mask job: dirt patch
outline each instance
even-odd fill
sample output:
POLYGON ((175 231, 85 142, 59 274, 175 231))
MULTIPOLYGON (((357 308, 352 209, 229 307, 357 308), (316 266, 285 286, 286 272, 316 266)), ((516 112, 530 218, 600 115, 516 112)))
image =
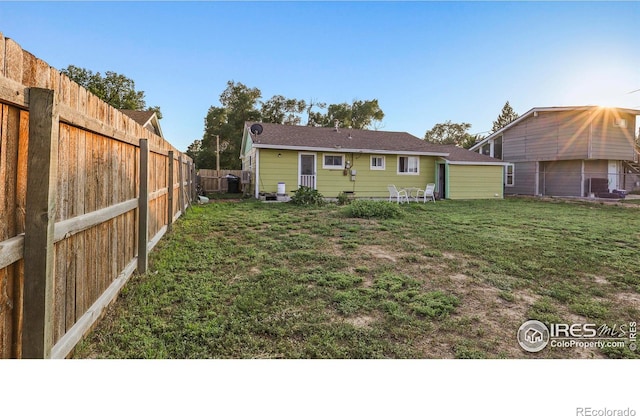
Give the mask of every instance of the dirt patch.
POLYGON ((610 284, 610 283, 606 278, 602 276, 598 276, 594 275, 592 277, 595 283, 606 285, 610 284))
POLYGON ((359 316, 346 318, 345 321, 356 327, 361 328, 365 328, 371 326, 369 325, 378 320, 374 317, 372 316, 368 316, 364 315, 366 316, 359 316))
POLYGON ((617 293, 615 296, 616 301, 622 303, 627 304, 632 307, 637 309, 640 305, 640 294, 636 293, 628 292, 623 292, 621 293, 617 293))
POLYGON ((383 247, 379 246, 365 246, 361 250, 375 258, 379 259, 386 260, 393 262, 397 262, 399 255, 398 253, 392 253, 387 250, 383 247))

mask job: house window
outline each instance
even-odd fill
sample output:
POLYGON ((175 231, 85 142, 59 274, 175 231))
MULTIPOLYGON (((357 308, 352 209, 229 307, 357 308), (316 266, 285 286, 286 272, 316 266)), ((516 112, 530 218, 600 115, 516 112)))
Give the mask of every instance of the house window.
POLYGON ((385 157, 383 156, 371 156, 370 170, 385 170, 385 157))
POLYGON ((414 156, 398 156, 398 174, 419 174, 419 158, 414 156))
POLYGON ((614 126, 622 128, 626 128, 627 127, 627 123, 626 119, 615 119, 614 122, 614 126))
POLYGON ((514 182, 515 176, 515 168, 513 164, 509 164, 505 166, 505 185, 508 186, 514 186, 515 180, 514 182))
POLYGON ((489 142, 487 142, 481 147, 480 152, 482 154, 488 156, 492 155, 491 154, 490 146, 491 146, 489 142))
POLYGON ((501 137, 497 137, 499 138, 494 139, 494 144, 493 153, 492 157, 502 160, 502 146, 503 138, 501 137))
POLYGON ((344 169, 344 155, 334 154, 323 154, 323 169, 344 169))

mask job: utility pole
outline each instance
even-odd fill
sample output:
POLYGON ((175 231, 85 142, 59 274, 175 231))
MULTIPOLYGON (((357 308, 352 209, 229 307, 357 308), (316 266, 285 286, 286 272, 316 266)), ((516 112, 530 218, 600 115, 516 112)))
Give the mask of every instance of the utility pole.
POLYGON ((220 164, 220 148, 219 135, 216 135, 216 163, 217 189, 219 193, 221 191, 220 164))

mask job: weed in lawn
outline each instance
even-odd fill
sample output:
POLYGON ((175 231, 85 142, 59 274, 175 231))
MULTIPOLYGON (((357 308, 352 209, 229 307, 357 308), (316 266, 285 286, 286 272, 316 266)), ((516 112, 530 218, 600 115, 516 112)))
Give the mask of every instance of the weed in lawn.
POLYGON ((454 346, 455 358, 462 359, 482 359, 487 357, 485 353, 467 345, 463 342, 454 346))
POLYGON ((372 306, 370 300, 366 295, 366 293, 356 289, 351 289, 349 290, 336 292, 333 296, 333 300, 336 304, 336 308, 341 314, 346 315, 362 314, 362 313, 370 311, 372 306))
POLYGON ((607 317, 608 313, 608 308, 599 301, 585 296, 580 296, 577 298, 572 300, 569 305, 569 310, 577 314, 590 318, 603 318, 607 317))
POLYGON ((362 277, 340 272, 324 272, 312 276, 313 280, 320 286, 325 286, 334 288, 339 289, 345 289, 354 287, 360 285, 363 281, 362 277))
POLYGON ((533 304, 529 310, 525 320, 532 319, 537 320, 546 324, 557 323, 563 322, 562 318, 559 314, 558 309, 554 305, 552 299, 545 297, 538 300, 533 304))
POLYGON ((440 251, 429 249, 427 249, 422 252, 422 254, 423 256, 429 258, 439 258, 443 257, 443 255, 440 251))
POLYGON ((513 302, 515 301, 515 297, 514 294, 508 291, 507 291, 504 290, 499 292, 498 296, 502 299, 508 302, 513 302))
POLYGON ((363 218, 368 219, 373 218, 382 219, 397 218, 402 216, 403 212, 397 204, 385 201, 360 200, 356 200, 344 208, 344 213, 348 216, 354 218, 363 218))
POLYGON ((442 318, 448 316, 459 304, 459 299, 453 295, 446 294, 440 291, 435 291, 415 295, 416 296, 407 303, 410 309, 420 315, 432 318, 442 318))

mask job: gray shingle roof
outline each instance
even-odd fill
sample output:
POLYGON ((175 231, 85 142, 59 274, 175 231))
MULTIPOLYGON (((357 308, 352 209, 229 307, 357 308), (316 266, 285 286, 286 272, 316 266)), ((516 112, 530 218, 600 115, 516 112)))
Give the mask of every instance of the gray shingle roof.
MULTIPOLYGON (((428 143, 406 132, 395 132, 341 128, 337 129, 328 127, 293 126, 267 123, 260 123, 264 129, 260 135, 250 134, 255 147, 269 147, 298 148, 367 151, 377 151, 399 153, 405 152, 444 155, 448 152, 443 150, 442 146, 428 143)), ((246 126, 248 131, 253 122, 247 122, 246 126)))
POLYGON ((488 164, 492 163, 497 164, 502 164, 503 161, 472 151, 453 145, 440 145, 443 149, 445 151, 449 153, 445 158, 451 162, 459 162, 473 164, 475 163, 480 164, 488 164))
POLYGON ((135 121, 139 124, 143 126, 148 122, 155 112, 153 111, 128 110, 127 110, 119 110, 123 113, 135 121))

